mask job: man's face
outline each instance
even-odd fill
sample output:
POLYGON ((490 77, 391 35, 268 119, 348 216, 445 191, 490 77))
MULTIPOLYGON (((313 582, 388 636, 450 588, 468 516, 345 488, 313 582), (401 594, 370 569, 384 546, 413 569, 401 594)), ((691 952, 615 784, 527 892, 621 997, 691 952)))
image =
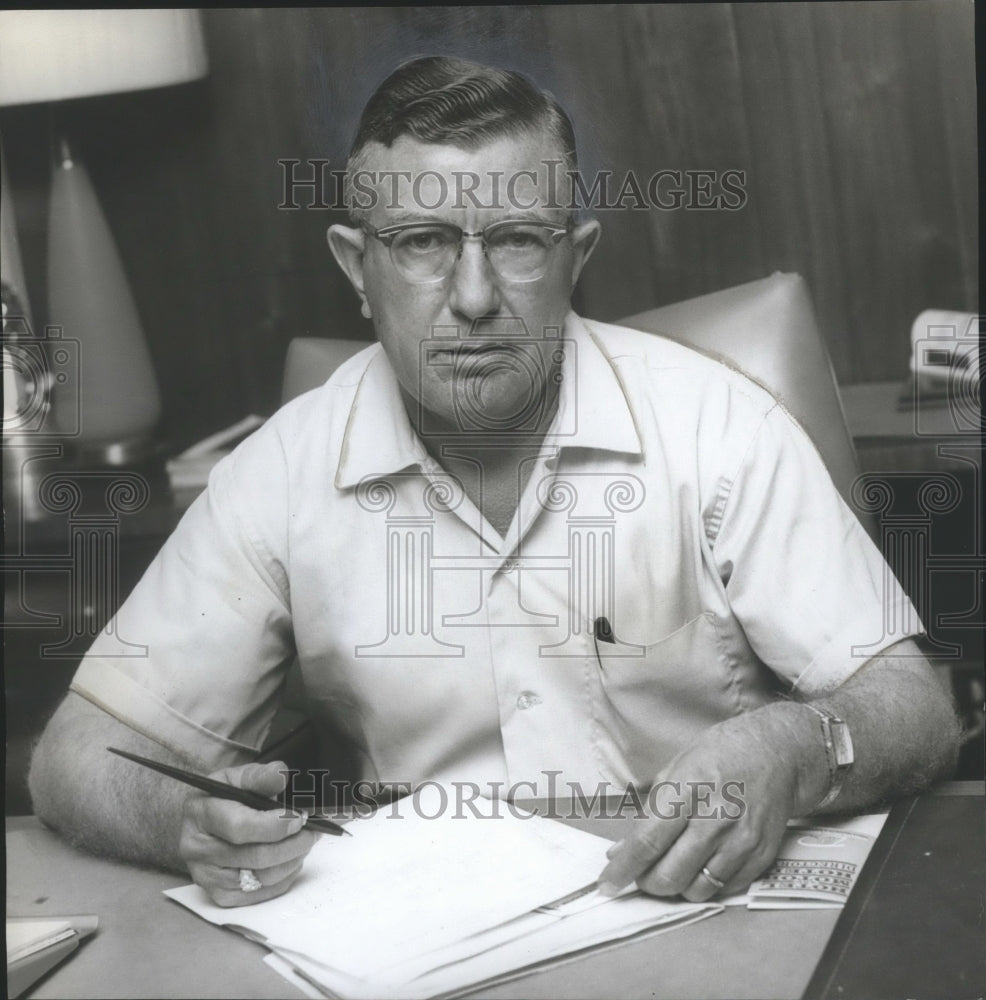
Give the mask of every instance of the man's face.
MULTIPOLYGON (((551 341, 559 335, 569 308, 571 291, 598 235, 598 223, 588 222, 552 239, 542 276, 526 281, 498 274, 480 239, 465 239, 450 274, 419 283, 403 273, 386 243, 359 228, 333 226, 328 233, 332 250, 357 289, 409 403, 412 419, 421 434, 460 434, 477 428, 532 431, 531 418, 541 416, 544 431, 553 410, 559 351, 551 341)), ((509 220, 567 226, 568 210, 551 205, 550 169, 562 180, 564 167, 547 165, 562 158, 550 140, 533 134, 499 138, 471 152, 454 146, 426 144, 404 135, 388 148, 376 143, 367 150, 362 184, 375 178, 373 203, 364 224, 372 232, 401 223, 451 223, 467 233, 477 233, 493 223, 509 220)), ((427 232, 419 232, 412 250, 426 256, 433 241, 427 232)), ((521 247, 527 238, 520 234, 506 241, 521 247)), ((517 249, 508 245, 500 249, 508 259, 517 249)))

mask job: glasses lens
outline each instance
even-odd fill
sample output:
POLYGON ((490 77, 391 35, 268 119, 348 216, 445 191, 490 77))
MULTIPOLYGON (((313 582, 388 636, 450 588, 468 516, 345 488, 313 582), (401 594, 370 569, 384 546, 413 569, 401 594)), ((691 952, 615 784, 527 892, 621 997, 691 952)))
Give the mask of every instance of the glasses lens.
POLYGON ((449 273, 458 255, 459 234, 453 227, 440 225, 427 225, 405 229, 395 236, 391 245, 391 253, 394 263, 407 279, 413 282, 424 283, 439 280, 449 273))
POLYGON ((519 281, 531 281, 543 275, 555 244, 555 232, 535 223, 509 223, 489 228, 486 240, 490 262, 498 273, 505 279, 519 281))

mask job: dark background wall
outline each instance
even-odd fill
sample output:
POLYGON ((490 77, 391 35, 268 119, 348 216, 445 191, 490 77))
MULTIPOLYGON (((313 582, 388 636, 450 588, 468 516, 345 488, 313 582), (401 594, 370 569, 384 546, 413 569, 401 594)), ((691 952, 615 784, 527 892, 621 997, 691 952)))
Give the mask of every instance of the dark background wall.
MULTIPOLYGON (((617 211, 601 213, 605 239, 584 278, 575 305, 588 315, 605 320, 784 270, 801 272, 809 282, 841 382, 902 378, 906 374, 909 326, 927 306, 978 311, 976 107, 972 0, 920 2, 432 8, 223 9, 204 12, 211 71, 207 80, 178 88, 78 101, 63 109, 62 120, 88 166, 128 269, 163 390, 166 434, 176 449, 252 411, 269 412, 276 404, 285 346, 294 335, 372 336, 325 245, 324 230, 337 216, 330 210, 282 211, 283 159, 326 158, 341 168, 360 107, 395 62, 413 54, 444 51, 527 71, 560 98, 576 118, 584 171, 745 170, 748 201, 740 211, 617 211)), ((44 248, 50 121, 42 108, 0 110, 0 124, 14 193, 29 290, 38 323, 44 323, 44 248)))

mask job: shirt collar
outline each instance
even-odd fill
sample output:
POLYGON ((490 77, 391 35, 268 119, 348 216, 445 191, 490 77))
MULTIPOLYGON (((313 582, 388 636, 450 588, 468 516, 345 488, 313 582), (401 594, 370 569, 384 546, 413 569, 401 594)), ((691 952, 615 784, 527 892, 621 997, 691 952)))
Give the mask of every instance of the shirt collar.
POLYGON ((431 461, 423 445, 411 426, 403 401, 399 385, 381 346, 377 344, 356 388, 345 431, 335 478, 336 488, 343 489, 355 486, 365 478, 389 475, 413 465, 428 467, 431 461))
MULTIPOLYGON (((546 446, 587 448, 641 455, 642 446, 626 393, 612 362, 587 323, 573 312, 567 317, 563 331, 564 357, 557 415, 545 439, 546 446)), ((415 465, 430 471, 439 471, 411 426, 395 376, 382 349, 377 345, 358 383, 351 406, 335 478, 335 487, 343 489, 355 486, 364 478, 385 476, 415 465)))
POLYGON ((642 445, 626 392, 613 363, 588 322, 571 311, 566 320, 563 336, 566 342, 565 358, 562 368, 563 379, 560 391, 558 413, 545 442, 562 447, 588 448, 637 455, 642 454, 642 445))

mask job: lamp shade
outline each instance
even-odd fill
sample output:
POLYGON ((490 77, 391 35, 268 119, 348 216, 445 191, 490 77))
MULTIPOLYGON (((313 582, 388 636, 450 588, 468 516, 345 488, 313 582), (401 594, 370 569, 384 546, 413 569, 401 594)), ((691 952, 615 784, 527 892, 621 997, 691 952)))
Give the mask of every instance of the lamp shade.
POLYGON ((85 10, 20 10, 0 11, 0 106, 59 100, 151 88, 195 80, 207 73, 207 57, 198 10, 186 9, 93 9, 85 10))

